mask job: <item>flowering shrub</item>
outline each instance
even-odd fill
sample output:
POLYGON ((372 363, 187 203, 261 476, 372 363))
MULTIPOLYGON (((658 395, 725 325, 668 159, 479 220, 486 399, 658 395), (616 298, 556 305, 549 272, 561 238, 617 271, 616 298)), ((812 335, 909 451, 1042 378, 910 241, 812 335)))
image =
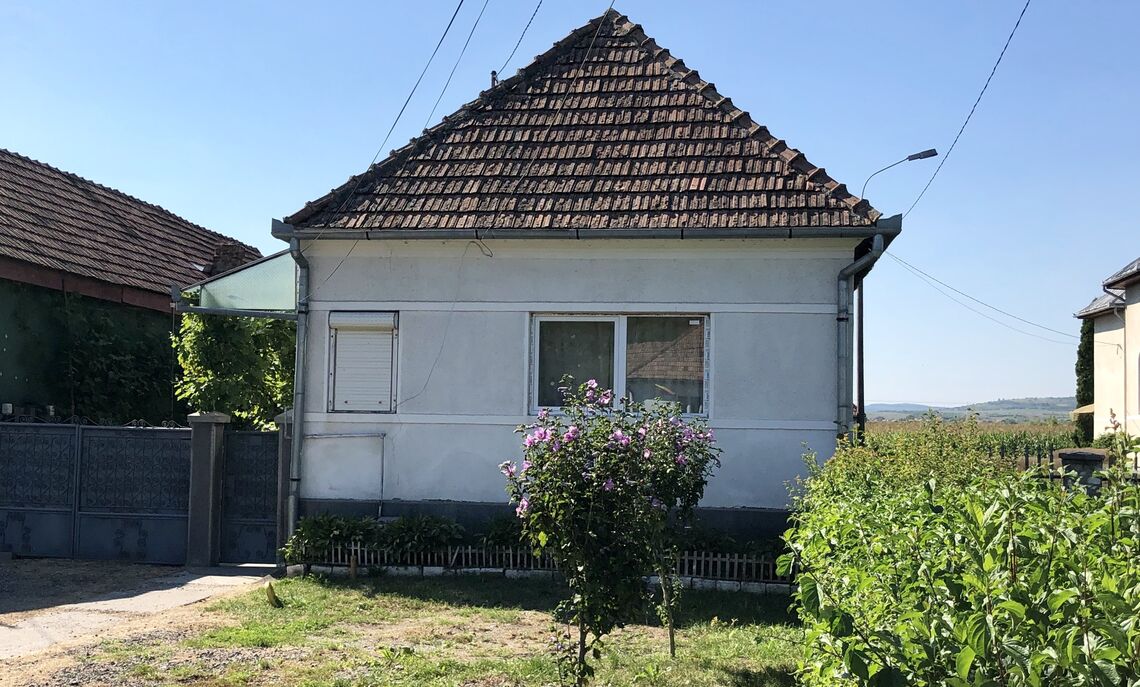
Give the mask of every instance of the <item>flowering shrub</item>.
MULTIPOLYGON (((508 461, 500 466, 526 538, 537 551, 552 554, 574 595, 557 610, 555 619, 577 627, 576 643, 557 643, 567 650, 564 664, 581 685, 594 673, 587 658, 600 656, 600 639, 643 609, 648 594, 642 577, 653 572, 670 571, 662 579, 668 585, 673 568, 662 563, 672 555, 672 529, 689 522, 718 456, 712 431, 699 422, 683 420, 677 405, 655 402, 612 407, 613 393, 591 380, 574 390, 564 389, 565 403, 561 413, 541 412, 536 423, 518 428, 523 436, 523 459, 520 465, 508 461)), ((671 597, 663 584, 667 606, 671 597)))

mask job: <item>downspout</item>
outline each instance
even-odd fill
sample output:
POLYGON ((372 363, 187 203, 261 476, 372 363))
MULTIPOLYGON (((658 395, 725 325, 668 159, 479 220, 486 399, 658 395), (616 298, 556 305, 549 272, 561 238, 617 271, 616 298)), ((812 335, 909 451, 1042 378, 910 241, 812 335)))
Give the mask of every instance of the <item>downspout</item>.
POLYGON ((883 233, 874 234, 869 252, 845 267, 839 272, 837 283, 837 420, 837 436, 842 437, 850 432, 852 421, 852 386, 850 377, 852 369, 852 341, 851 320, 853 285, 854 278, 869 269, 875 263, 885 250, 883 233))
POLYGON ((289 239, 290 253, 298 266, 296 314, 296 351, 293 402, 292 441, 289 468, 289 483, 287 507, 287 523, 288 537, 294 533, 299 514, 299 491, 301 468, 302 447, 304 436, 303 428, 305 403, 305 368, 307 345, 307 329, 309 288, 309 264, 300 249, 299 240, 294 237, 289 239))
MULTIPOLYGON (((1125 306, 1123 302, 1121 306, 1113 306, 1112 311, 1115 317, 1120 320, 1122 327, 1122 339, 1123 373, 1122 377, 1123 389, 1123 425, 1125 433, 1129 434, 1128 395, 1128 380, 1129 378, 1127 345, 1128 335, 1126 318, 1121 313, 1125 306)), ((1117 295, 1113 293, 1106 287, 1102 285, 1102 289, 1105 293, 1117 299, 1117 295)))

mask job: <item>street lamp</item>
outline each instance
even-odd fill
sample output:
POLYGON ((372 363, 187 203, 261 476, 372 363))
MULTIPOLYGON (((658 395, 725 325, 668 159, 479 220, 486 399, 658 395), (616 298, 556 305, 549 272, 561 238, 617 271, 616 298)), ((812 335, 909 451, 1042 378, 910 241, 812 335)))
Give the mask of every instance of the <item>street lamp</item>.
MULTIPOLYGON (((864 289, 861 277, 856 292, 858 354, 857 358, 858 372, 857 378, 858 392, 858 413, 857 420, 859 427, 859 440, 861 444, 864 440, 866 429, 866 408, 864 362, 864 289)), ((864 183, 860 193, 860 198, 865 198, 865 191, 870 180, 878 174, 902 163, 935 157, 938 153, 935 149, 931 148, 908 156, 876 171, 869 176, 864 183)))

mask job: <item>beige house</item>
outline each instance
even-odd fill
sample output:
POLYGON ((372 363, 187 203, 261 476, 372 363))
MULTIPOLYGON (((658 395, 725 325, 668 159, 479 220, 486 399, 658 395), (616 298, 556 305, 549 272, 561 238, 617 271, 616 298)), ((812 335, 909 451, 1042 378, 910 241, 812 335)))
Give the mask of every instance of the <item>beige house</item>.
POLYGON ((1098 435, 1108 430, 1111 421, 1110 414, 1114 413, 1117 420, 1133 435, 1140 435, 1140 257, 1108 278, 1103 284, 1104 293, 1074 315, 1081 319, 1091 319, 1094 324, 1094 433, 1098 435))

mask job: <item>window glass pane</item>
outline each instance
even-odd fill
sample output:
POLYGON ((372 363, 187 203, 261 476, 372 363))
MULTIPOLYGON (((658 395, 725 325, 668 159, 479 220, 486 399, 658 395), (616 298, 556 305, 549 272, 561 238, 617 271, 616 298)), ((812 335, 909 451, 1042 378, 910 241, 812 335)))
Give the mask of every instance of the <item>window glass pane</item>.
POLYGON ((629 317, 627 323, 627 345, 626 352, 627 392, 636 401, 658 398, 679 403, 685 413, 703 413, 705 321, 703 317, 629 317))
POLYGON ((538 380, 538 405, 543 406, 562 406, 562 397, 559 388, 562 377, 567 374, 572 376, 576 385, 595 378, 603 388, 613 388, 614 323, 597 321, 539 321, 538 380))

